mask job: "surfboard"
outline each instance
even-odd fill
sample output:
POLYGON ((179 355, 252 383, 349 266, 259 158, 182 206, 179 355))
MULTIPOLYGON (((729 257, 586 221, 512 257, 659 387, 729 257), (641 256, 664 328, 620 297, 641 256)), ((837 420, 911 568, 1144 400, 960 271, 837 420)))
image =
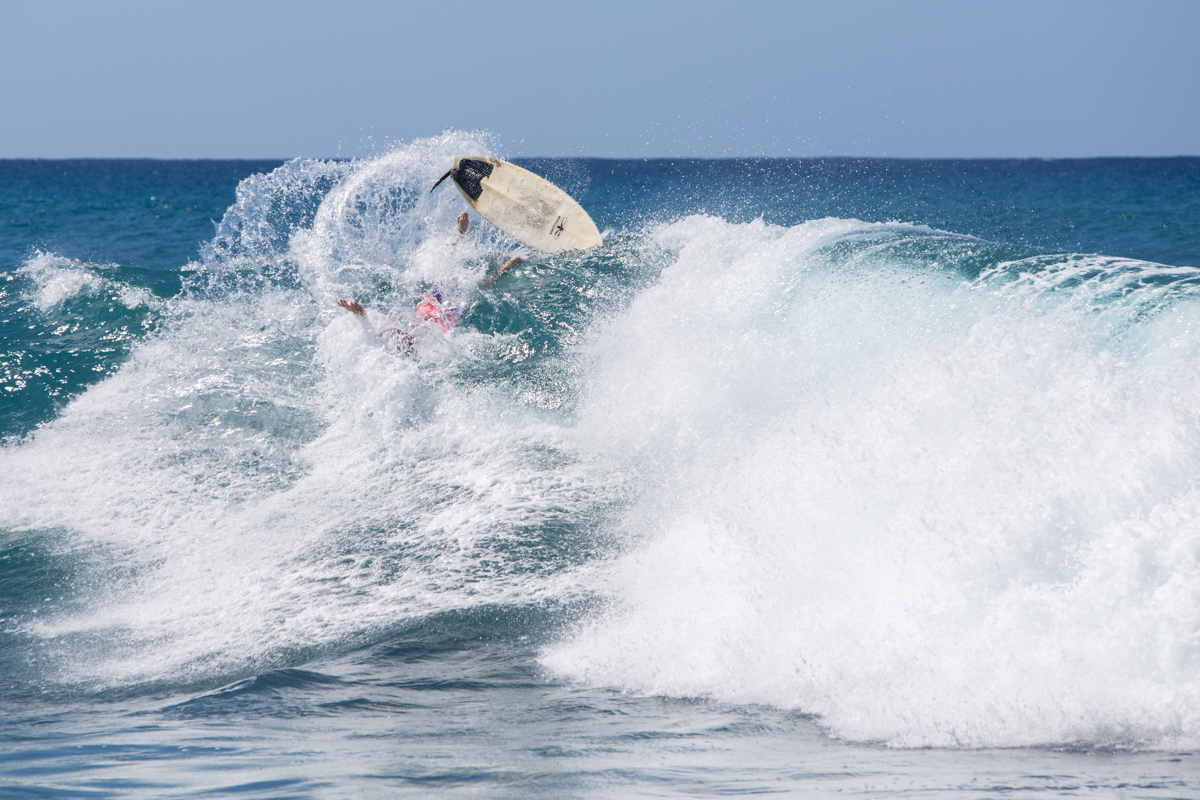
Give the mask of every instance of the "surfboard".
POLYGON ((527 170, 500 159, 480 156, 457 156, 452 169, 437 182, 433 188, 449 177, 472 208, 502 231, 525 245, 545 253, 596 247, 602 243, 599 231, 590 217, 578 203, 554 184, 527 170))

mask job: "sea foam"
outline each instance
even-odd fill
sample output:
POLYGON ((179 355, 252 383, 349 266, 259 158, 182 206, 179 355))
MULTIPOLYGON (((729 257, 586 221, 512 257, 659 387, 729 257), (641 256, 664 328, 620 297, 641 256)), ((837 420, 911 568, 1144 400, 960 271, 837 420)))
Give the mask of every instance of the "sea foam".
POLYGON ((812 713, 838 737, 907 746, 1000 746, 1072 742, 1154 745, 1199 741, 1200 496, 1195 479, 1200 461, 1200 375, 1196 368, 1196 273, 1086 256, 1002 265, 975 279, 953 265, 972 242, 916 228, 821 220, 786 229, 696 217, 661 228, 653 238, 677 255, 660 280, 591 340, 592 374, 579 428, 598 446, 626 456, 644 483, 622 523, 629 549, 596 584, 610 604, 543 655, 545 665, 574 680, 637 692, 771 704, 812 713), (944 264, 917 257, 931 240, 943 239, 944 264))

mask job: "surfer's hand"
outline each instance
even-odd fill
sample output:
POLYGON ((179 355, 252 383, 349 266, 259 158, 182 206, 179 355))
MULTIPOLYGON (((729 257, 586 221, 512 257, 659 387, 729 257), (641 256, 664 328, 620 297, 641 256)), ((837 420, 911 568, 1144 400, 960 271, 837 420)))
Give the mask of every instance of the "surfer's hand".
POLYGON ((362 315, 364 312, 364 307, 355 300, 351 298, 343 298, 338 301, 338 306, 350 311, 356 315, 362 315))
POLYGON ((463 211, 457 218, 457 230, 460 237, 467 232, 469 223, 468 211, 463 211))

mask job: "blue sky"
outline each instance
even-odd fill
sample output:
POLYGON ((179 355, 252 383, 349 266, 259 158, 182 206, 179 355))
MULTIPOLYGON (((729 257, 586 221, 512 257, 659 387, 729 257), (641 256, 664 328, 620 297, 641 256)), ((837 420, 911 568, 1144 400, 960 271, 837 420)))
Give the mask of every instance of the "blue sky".
POLYGON ((0 157, 320 157, 365 155, 392 142, 437 134, 449 128, 491 131, 508 156, 693 157, 854 155, 902 157, 1065 157, 1200 154, 1200 2, 825 2, 513 2, 509 3, 261 2, 0 2, 0 157))

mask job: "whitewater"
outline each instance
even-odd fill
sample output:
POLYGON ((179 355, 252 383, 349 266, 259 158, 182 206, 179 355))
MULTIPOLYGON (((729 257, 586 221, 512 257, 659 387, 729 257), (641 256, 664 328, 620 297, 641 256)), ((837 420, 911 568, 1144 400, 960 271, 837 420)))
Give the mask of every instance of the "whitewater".
POLYGON ((455 245, 456 192, 427 192, 456 154, 506 155, 492 135, 452 132, 351 161, 294 160, 240 179, 233 201, 189 260, 155 272, 42 243, 12 252, 0 278, 5 344, 0 387, 11 398, 0 456, 1 693, 0 792, 10 796, 381 796, 439 791, 490 796, 667 796, 757 791, 971 796, 986 791, 1141 797, 1191 797, 1200 787, 1200 276, 1194 218, 1200 182, 1196 162, 1070 165, 1090 202, 1112 207, 1077 215, 1051 164, 1025 219, 995 198, 1043 173, 1039 165, 944 167, 900 167, 703 164, 522 161, 580 199, 605 234, 601 249, 542 257, 477 219, 455 245), (409 358, 371 336, 336 300, 358 297, 376 329, 401 324, 434 281, 465 314, 450 335, 425 335, 409 358), (490 288, 480 281, 513 253, 527 260, 490 288), (1142 209, 1137 226, 1111 227, 1130 201, 1142 209), (926 199, 898 208, 887 187, 926 199))

